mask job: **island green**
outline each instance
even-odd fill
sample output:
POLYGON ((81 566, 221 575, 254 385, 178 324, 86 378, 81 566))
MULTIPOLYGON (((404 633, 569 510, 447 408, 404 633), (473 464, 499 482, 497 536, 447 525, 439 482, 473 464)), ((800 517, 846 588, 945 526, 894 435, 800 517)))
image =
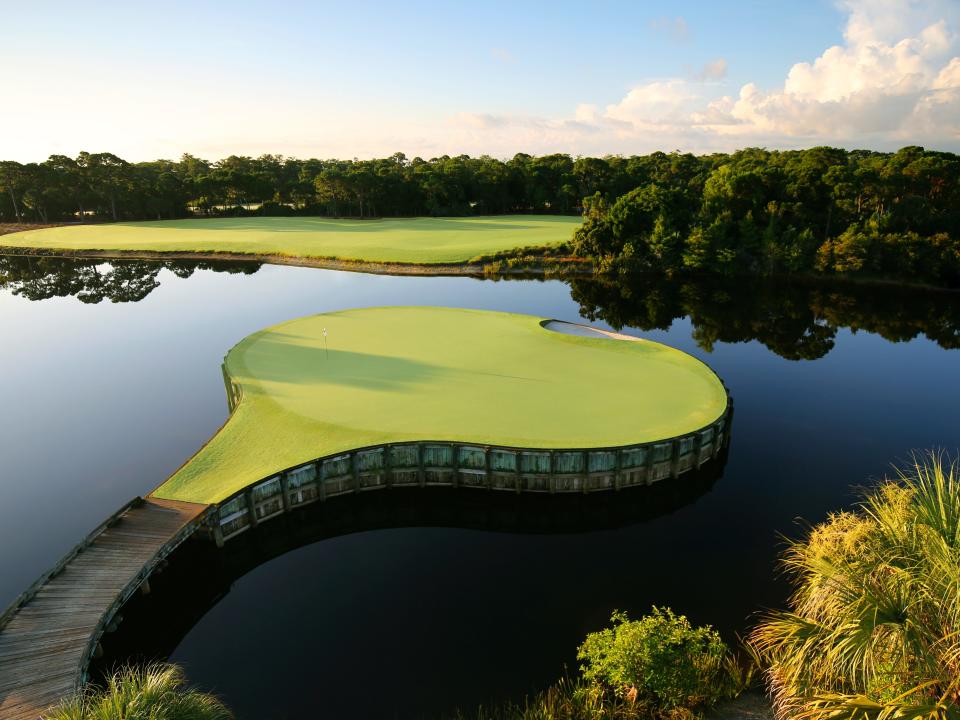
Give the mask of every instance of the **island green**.
POLYGON ((393 307, 332 312, 285 322, 246 337, 227 354, 224 367, 235 402, 233 414, 218 434, 154 493, 157 497, 205 503, 219 502, 243 488, 285 468, 336 453, 383 443, 432 440, 544 449, 617 447, 666 439, 693 432, 713 423, 727 411, 727 393, 720 379, 704 363, 676 349, 650 341, 566 334, 543 327, 543 318, 507 313, 447 308, 393 307))

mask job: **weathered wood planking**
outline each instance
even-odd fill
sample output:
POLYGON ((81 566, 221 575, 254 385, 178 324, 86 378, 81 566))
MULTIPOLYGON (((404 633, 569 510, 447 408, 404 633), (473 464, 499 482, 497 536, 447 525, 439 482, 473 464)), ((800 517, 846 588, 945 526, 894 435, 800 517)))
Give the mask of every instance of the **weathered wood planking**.
POLYGON ((210 508, 204 505, 151 498, 132 502, 106 525, 99 528, 72 552, 0 618, 0 720, 37 720, 47 709, 75 691, 84 680, 89 662, 102 634, 114 618, 116 611, 149 576, 159 562, 202 524, 210 508))

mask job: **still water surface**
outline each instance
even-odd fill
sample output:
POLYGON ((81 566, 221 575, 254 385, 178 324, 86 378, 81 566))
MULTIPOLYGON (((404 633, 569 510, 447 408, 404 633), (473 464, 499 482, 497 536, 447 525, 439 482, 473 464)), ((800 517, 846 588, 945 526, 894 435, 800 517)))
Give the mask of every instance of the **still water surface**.
MULTIPOLYGON (((799 533, 797 518, 814 521, 854 500, 851 486, 867 483, 915 448, 960 446, 960 307, 957 295, 778 284, 719 285, 642 281, 620 288, 578 283, 375 276, 310 269, 248 266, 241 272, 135 263, 120 266, 8 260, 0 269, 0 605, 5 605, 92 527, 133 495, 147 493, 179 466, 227 417, 219 364, 226 349, 256 329, 297 316, 343 308, 395 304, 446 305, 520 312, 611 327, 674 345, 707 361, 724 379, 737 403, 732 442, 723 472, 681 498, 634 497, 613 521, 548 524, 542 504, 525 509, 537 522, 468 522, 450 509, 455 497, 364 501, 372 505, 343 510, 357 521, 317 525, 293 539, 277 540, 258 567, 251 561, 177 586, 180 599, 201 609, 165 639, 194 682, 220 693, 242 718, 331 717, 435 717, 456 707, 522 695, 557 678, 585 633, 601 626, 614 607, 639 615, 653 604, 668 605, 733 637, 759 608, 781 604, 786 589, 773 578, 778 535, 799 533)), ((125 642, 134 648, 144 624, 131 617, 125 642)))

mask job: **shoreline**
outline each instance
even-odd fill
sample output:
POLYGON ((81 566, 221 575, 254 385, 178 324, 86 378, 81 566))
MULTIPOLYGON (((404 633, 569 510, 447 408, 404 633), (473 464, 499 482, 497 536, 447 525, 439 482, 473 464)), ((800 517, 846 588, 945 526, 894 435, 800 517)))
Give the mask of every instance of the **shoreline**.
POLYGON ((225 261, 260 262, 265 264, 347 271, 386 275, 429 276, 467 276, 481 278, 492 275, 542 276, 561 271, 564 276, 568 274, 584 277, 593 276, 591 260, 567 256, 553 258, 552 262, 516 267, 499 267, 492 273, 492 267, 504 262, 497 260, 483 262, 441 263, 434 264, 374 261, 271 254, 210 251, 156 251, 35 248, 0 245, 0 255, 27 257, 46 257, 76 259, 167 260, 225 261))
MULTIPOLYGON (((522 247, 509 251, 481 255, 469 260, 436 263, 395 261, 378 261, 338 257, 210 250, 144 250, 89 248, 65 248, 6 245, 0 239, 0 256, 74 259, 167 261, 176 260, 236 262, 258 262, 271 265, 314 268, 382 275, 436 277, 594 279, 607 282, 617 282, 616 278, 594 272, 594 259, 569 255, 537 255, 549 248, 538 246, 522 247), (531 255, 519 255, 527 250, 531 255)), ((725 277, 751 280, 778 279, 814 283, 834 283, 862 286, 891 287, 928 292, 960 293, 960 288, 906 279, 877 276, 828 275, 814 272, 764 274, 750 273, 727 276, 709 271, 664 273, 653 271, 641 273, 638 277, 709 278, 725 277)), ((0 238, 26 231, 111 223, 62 223, 0 223, 0 238)))
MULTIPOLYGON (((493 259, 489 261, 433 264, 372 261, 270 254, 219 252, 61 249, 8 246, 0 244, 0 256, 23 257, 43 257, 69 259, 132 260, 152 260, 156 261, 179 260, 241 262, 259 262, 272 265, 313 268, 383 275, 435 277, 472 277, 477 279, 507 277, 524 278, 593 279, 615 283, 615 278, 594 274, 590 259, 567 256, 552 258, 547 262, 509 267, 506 260, 493 259)), ((805 273, 765 275, 756 274, 728 276, 734 278, 757 280, 784 279, 819 284, 837 283, 858 286, 893 287, 910 290, 951 294, 960 294, 960 289, 933 284, 888 278, 813 274, 805 273)), ((697 277, 706 278, 725 277, 714 273, 673 274, 677 279, 697 277)), ((658 273, 647 273, 650 277, 662 275, 658 273)))

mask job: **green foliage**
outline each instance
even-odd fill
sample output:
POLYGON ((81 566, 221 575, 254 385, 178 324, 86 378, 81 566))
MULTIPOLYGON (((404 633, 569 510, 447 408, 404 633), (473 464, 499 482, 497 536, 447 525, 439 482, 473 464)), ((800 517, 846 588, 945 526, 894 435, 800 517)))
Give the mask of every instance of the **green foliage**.
POLYGON ((231 720, 234 716, 217 697, 187 688, 184 674, 179 667, 171 665, 153 665, 143 668, 129 668, 116 672, 102 689, 94 688, 84 691, 65 701, 45 715, 45 720, 231 720))
POLYGON ((866 495, 858 511, 836 513, 789 548, 783 561, 796 586, 787 611, 772 613, 754 630, 752 641, 769 668, 768 679, 781 711, 787 716, 817 720, 954 719, 960 717, 960 469, 956 461, 948 462, 938 453, 918 458, 893 481, 886 481, 866 495))
POLYGON ((653 714, 664 714, 679 708, 693 708, 712 705, 722 698, 736 694, 737 690, 731 683, 728 668, 728 649, 714 630, 708 626, 693 628, 685 616, 677 616, 668 608, 653 608, 649 615, 632 622, 625 613, 613 612, 612 627, 588 635, 578 652, 584 678, 606 688, 617 696, 637 703, 653 714))
POLYGON ((585 219, 573 242, 575 252, 595 258, 599 272, 618 275, 635 270, 666 272, 688 270, 735 274, 812 273, 887 277, 960 287, 960 158, 952 154, 907 147, 895 154, 850 152, 826 147, 803 151, 773 152, 749 148, 730 155, 705 156, 682 165, 682 174, 663 165, 648 166, 644 182, 615 199, 585 201, 585 219))

